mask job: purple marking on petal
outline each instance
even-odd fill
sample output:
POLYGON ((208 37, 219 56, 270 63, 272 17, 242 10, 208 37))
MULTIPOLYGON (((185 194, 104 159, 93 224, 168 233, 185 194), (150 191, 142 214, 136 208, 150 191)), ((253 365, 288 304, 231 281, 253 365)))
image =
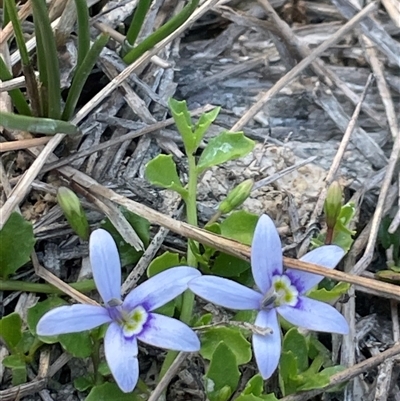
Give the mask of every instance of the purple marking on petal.
POLYGON ((150 313, 149 318, 144 327, 141 333, 137 335, 138 339, 148 344, 165 349, 188 352, 194 352, 200 350, 200 342, 194 331, 187 325, 175 319, 154 313, 150 313))
POLYGON ((121 282, 121 269, 120 260, 117 247, 112 236, 105 230, 98 229, 91 233, 89 244, 89 253, 93 276, 97 288, 105 304, 106 304, 113 299, 120 300, 121 298, 120 290, 121 282))
MULTIPOLYGON (((329 269, 334 269, 343 257, 345 253, 342 248, 335 245, 326 245, 315 249, 303 256, 300 260, 303 261, 319 265, 329 269)), ((291 280, 292 284, 295 285, 299 293, 303 294, 315 286, 324 278, 323 276, 305 272, 288 268, 285 273, 291 280)))
POLYGON ((126 393, 133 391, 139 376, 139 369, 137 356, 138 350, 136 337, 126 338, 123 334, 121 327, 117 323, 112 322, 107 330, 104 341, 104 346, 106 359, 112 374, 116 382, 122 391, 126 393))
POLYGON ((231 280, 215 276, 203 276, 192 280, 189 284, 189 288, 197 295, 211 302, 229 309, 244 310, 250 309, 255 310, 259 310, 261 306, 261 302, 263 297, 260 293, 231 280))
POLYGON ((257 334, 253 334, 253 340, 252 338, 254 354, 261 376, 265 379, 267 379, 272 376, 278 365, 281 352, 281 333, 276 311, 275 309, 267 311, 264 310, 259 312, 255 322, 255 325, 265 328, 268 327, 273 330, 272 334, 261 335, 257 334))
POLYGON ((58 307, 46 313, 38 322, 36 329, 37 334, 43 336, 48 336, 71 333, 74 333, 92 329, 101 325, 112 321, 112 319, 105 308, 99 306, 77 304, 75 305, 58 307))
POLYGON ((299 296, 297 305, 294 307, 287 305, 282 305, 277 308, 278 313, 291 324, 311 330, 325 332, 343 334, 348 334, 349 328, 347 321, 335 308, 328 304, 308 298, 304 296, 299 296))
POLYGON ((148 311, 154 310, 170 301, 188 289, 188 282, 197 277, 201 276, 201 274, 198 270, 191 267, 180 266, 168 269, 150 278, 131 291, 126 297, 123 304, 124 309, 131 310, 137 305, 141 305, 148 311))
POLYGON ((256 284, 263 293, 267 292, 271 285, 272 276, 277 275, 282 273, 283 265, 282 266, 283 257, 281 247, 281 242, 276 228, 270 217, 266 215, 262 215, 259 219, 255 230, 251 248, 251 259, 252 273, 256 284))

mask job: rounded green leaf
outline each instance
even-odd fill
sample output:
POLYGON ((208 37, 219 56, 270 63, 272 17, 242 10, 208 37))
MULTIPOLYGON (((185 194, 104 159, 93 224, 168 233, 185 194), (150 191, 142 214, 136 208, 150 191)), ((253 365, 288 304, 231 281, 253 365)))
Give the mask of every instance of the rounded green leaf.
POLYGON ((238 277, 244 272, 250 268, 250 263, 230 255, 224 253, 220 253, 215 259, 214 263, 211 269, 212 273, 224 277, 238 277))
POLYGON ((17 346, 22 337, 22 320, 19 314, 14 312, 4 317, 0 320, 0 334, 3 339, 6 343, 9 348, 13 348, 17 346))
POLYGON ((75 357, 85 358, 91 356, 93 349, 93 343, 88 330, 83 332, 58 335, 58 340, 66 351, 75 357))
POLYGON ((259 218, 258 216, 252 213, 242 210, 231 213, 221 224, 220 227, 222 236, 236 240, 242 243, 247 245, 251 245, 252 240, 256 224, 259 218))
POLYGON ((152 260, 148 267, 147 271, 147 275, 149 278, 153 276, 166 270, 171 267, 179 266, 180 263, 178 254, 167 251, 161 255, 152 260))
POLYGON ((250 343, 246 339, 238 328, 234 327, 212 327, 201 335, 201 341, 202 345, 200 353, 205 359, 211 360, 216 349, 222 341, 228 346, 235 356, 238 366, 250 362, 252 355, 250 343))
POLYGON ((164 188, 173 190, 180 194, 184 199, 187 197, 187 190, 183 187, 179 177, 177 173, 176 165, 173 160, 171 155, 164 155, 160 154, 149 162, 147 163, 145 173, 148 180, 151 184, 159 186, 164 188))
POLYGON ((236 389, 239 382, 240 374, 238 369, 235 355, 230 348, 224 341, 220 341, 217 345, 211 357, 211 360, 209 368, 205 376, 207 396, 212 401, 227 400, 236 389), (221 398, 222 394, 227 397, 221 398))
POLYGON ((248 154, 254 148, 255 142, 248 138, 242 133, 233 133, 226 131, 209 141, 200 158, 197 166, 199 173, 210 167, 218 165, 228 161, 242 157, 248 154))
POLYGON ((138 395, 130 393, 124 393, 120 390, 116 384, 107 382, 101 385, 93 387, 89 394, 86 398, 86 401, 111 401, 109 400, 116 401, 143 401, 143 398, 138 395))
POLYGON ((5 279, 30 260, 30 255, 34 248, 35 240, 33 232, 32 224, 28 222, 17 212, 13 212, 10 216, 8 220, 0 231, 0 276, 5 279))

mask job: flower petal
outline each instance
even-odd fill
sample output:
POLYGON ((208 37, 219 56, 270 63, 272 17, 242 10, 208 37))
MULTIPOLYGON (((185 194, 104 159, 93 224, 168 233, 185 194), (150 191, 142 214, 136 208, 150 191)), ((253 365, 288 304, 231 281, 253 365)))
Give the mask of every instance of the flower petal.
POLYGON ((290 323, 310 330, 342 334, 348 334, 349 328, 347 321, 335 308, 328 304, 302 296, 300 296, 298 300, 298 304, 294 307, 286 305, 279 306, 277 309, 279 314, 290 323))
POLYGON ((43 336, 49 336, 62 334, 79 332, 92 329, 101 325, 112 321, 106 309, 100 306, 76 304, 76 305, 58 307, 46 313, 39 321, 36 328, 37 334, 43 336))
POLYGON ((98 229, 91 233, 89 244, 89 248, 90 260, 93 273, 93 277, 97 288, 103 300, 106 304, 113 299, 119 300, 121 297, 120 291, 121 281, 121 269, 120 260, 116 244, 112 236, 106 230, 98 229))
POLYGON ((150 313, 149 318, 142 332, 136 337, 140 340, 150 345, 166 349, 179 351, 192 352, 200 350, 200 342, 197 335, 195 333, 191 328, 182 322, 166 316, 154 313, 150 313))
POLYGON ((266 293, 271 286, 272 275, 281 274, 283 269, 282 260, 283 260, 281 246, 281 242, 276 228, 271 218, 266 215, 262 215, 259 219, 255 230, 251 248, 251 257, 252 273, 256 284, 263 293, 266 293))
POLYGON ((138 349, 136 337, 126 338, 124 336, 121 327, 113 321, 107 330, 104 341, 105 356, 112 374, 116 382, 122 391, 126 393, 131 392, 137 384, 139 374, 138 358, 137 360, 138 349))
POLYGON ((143 305, 147 311, 154 310, 175 298, 183 292, 188 289, 188 282, 197 277, 201 276, 201 274, 198 270, 191 267, 181 266, 168 269, 150 278, 131 291, 126 297, 124 303, 124 309, 131 310, 138 305, 143 305))
POLYGON ((213 303, 230 309, 243 310, 251 309, 259 311, 262 299, 262 295, 256 291, 231 280, 215 276, 203 276, 193 280, 189 284, 189 288, 197 295, 213 303))
MULTIPOLYGON (((326 245, 315 249, 303 256, 300 260, 303 261, 315 264, 331 269, 335 268, 343 257, 345 253, 341 247, 334 245, 326 245)), ((288 268, 284 273, 290 278, 292 283, 296 286, 297 290, 302 294, 306 292, 318 284, 324 277, 319 275, 296 270, 288 268)))
POLYGON ((278 365, 281 352, 281 332, 276 311, 274 308, 270 310, 264 310, 259 312, 255 322, 255 325, 265 328, 269 327, 273 330, 272 334, 261 335, 259 334, 253 334, 253 340, 252 338, 254 354, 261 376, 265 379, 267 379, 272 376, 278 365))

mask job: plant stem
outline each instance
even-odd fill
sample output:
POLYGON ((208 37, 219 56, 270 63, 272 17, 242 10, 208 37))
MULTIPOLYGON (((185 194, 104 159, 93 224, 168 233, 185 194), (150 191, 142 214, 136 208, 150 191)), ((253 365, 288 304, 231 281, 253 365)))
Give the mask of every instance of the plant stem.
MULTIPOLYGON (((37 293, 58 294, 63 294, 63 292, 54 286, 49 284, 35 283, 13 280, 0 280, 0 291, 14 291, 33 292, 37 293)), ((70 286, 79 291, 85 293, 93 290, 96 288, 93 280, 86 280, 78 282, 69 284, 70 286)))
POLYGON ((100 356, 99 358, 100 346, 100 342, 98 338, 94 336, 92 336, 93 346, 93 351, 91 355, 92 363, 93 363, 94 379, 95 384, 97 384, 101 383, 101 375, 99 372, 100 356))
MULTIPOLYGON (((192 225, 197 226, 197 181, 198 177, 195 156, 187 153, 189 169, 188 173, 189 177, 188 182, 188 196, 186 202, 186 206, 187 222, 192 225)), ((181 309, 180 320, 188 325, 192 317, 192 313, 194 304, 194 295, 189 289, 183 294, 182 311, 181 309)), ((163 377, 179 353, 176 351, 169 351, 165 359, 161 369, 159 379, 163 377)), ((187 261, 188 265, 197 268, 197 260, 188 242, 187 257, 187 261)))

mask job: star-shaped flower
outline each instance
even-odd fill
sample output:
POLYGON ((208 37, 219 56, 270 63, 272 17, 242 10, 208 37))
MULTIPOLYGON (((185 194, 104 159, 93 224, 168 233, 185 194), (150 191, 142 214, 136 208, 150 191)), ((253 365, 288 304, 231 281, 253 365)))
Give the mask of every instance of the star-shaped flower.
MULTIPOLYGON (((318 284, 324 278, 321 276, 291 269, 283 270, 283 259, 280 238, 272 220, 266 215, 262 215, 257 224, 254 235, 251 250, 251 261, 253 277, 259 290, 251 289, 231 280, 215 276, 202 276, 191 281, 188 286, 195 294, 213 303, 230 309, 243 310, 257 310, 258 314, 254 324, 266 332, 254 333, 252 339, 254 354, 260 373, 264 379, 269 378, 278 366, 281 350, 281 332, 278 320, 278 314, 292 324, 312 330, 344 334, 348 334, 348 324, 342 315, 332 306, 309 298, 304 294, 318 284), (272 333, 268 334, 268 329, 272 329, 272 333)), ((334 268, 344 256, 344 252, 340 247, 333 245, 327 245, 316 249, 306 254, 300 260, 320 265, 329 268, 334 268)))
POLYGON ((37 334, 43 336, 49 336, 90 330, 104 324, 109 324, 104 340, 105 356, 113 376, 122 391, 129 392, 133 390, 138 380, 139 372, 137 355, 138 350, 137 339, 153 346, 179 351, 192 352, 200 350, 200 343, 196 334, 186 325, 178 320, 155 313, 153 311, 178 296, 188 288, 188 281, 200 276, 200 272, 194 268, 186 267, 175 267, 167 270, 149 279, 134 289, 121 301, 120 287, 121 283, 121 268, 117 247, 111 235, 106 230, 98 229, 93 232, 90 237, 90 259, 96 286, 104 302, 104 306, 85 305, 79 304, 55 308, 44 315, 37 324, 37 334))

